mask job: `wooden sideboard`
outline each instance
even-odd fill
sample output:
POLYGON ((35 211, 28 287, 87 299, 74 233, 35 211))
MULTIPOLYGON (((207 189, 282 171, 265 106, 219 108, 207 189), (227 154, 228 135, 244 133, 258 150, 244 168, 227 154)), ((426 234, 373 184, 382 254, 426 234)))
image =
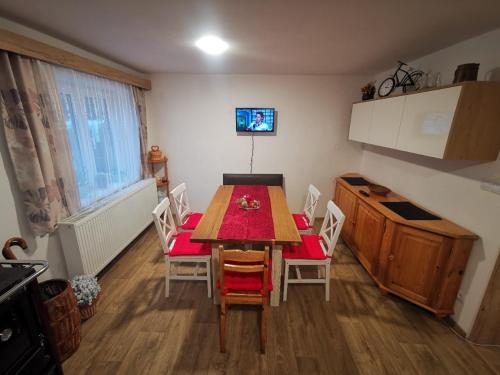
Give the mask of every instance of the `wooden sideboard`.
MULTIPOLYGON (((334 200, 347 217, 342 231, 342 238, 375 281, 383 293, 391 293, 399 296, 429 310, 440 317, 452 314, 455 302, 473 243, 477 239, 477 235, 443 218, 439 220, 406 220, 379 202, 397 202, 410 200, 391 192, 386 197, 370 193, 367 186, 352 186, 340 177, 363 177, 357 174, 348 174, 337 178, 334 200), (367 192, 370 196, 365 196, 361 192, 367 192)), ((412 203, 428 212, 433 213, 413 202, 412 203)))

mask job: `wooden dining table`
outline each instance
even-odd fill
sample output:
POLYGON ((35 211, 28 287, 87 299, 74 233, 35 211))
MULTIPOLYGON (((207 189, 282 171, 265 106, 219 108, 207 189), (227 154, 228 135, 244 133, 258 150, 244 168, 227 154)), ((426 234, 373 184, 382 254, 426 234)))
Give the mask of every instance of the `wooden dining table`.
MULTIPOLYGON (((201 220, 192 234, 191 242, 210 243, 212 247, 212 270, 214 291, 216 288, 216 284, 219 274, 219 263, 218 248, 221 243, 227 248, 229 246, 250 248, 253 244, 257 247, 268 245, 271 249, 272 265, 272 275, 273 289, 271 293, 271 306, 279 306, 282 266, 282 250, 284 245, 297 245, 301 243, 301 239, 290 211, 282 188, 278 186, 267 186, 272 216, 272 223, 274 231, 274 238, 236 238, 220 237, 219 232, 229 206, 236 204, 233 194, 236 185, 223 185, 218 188, 201 220)), ((214 303, 219 304, 219 294, 214 292, 214 303)))

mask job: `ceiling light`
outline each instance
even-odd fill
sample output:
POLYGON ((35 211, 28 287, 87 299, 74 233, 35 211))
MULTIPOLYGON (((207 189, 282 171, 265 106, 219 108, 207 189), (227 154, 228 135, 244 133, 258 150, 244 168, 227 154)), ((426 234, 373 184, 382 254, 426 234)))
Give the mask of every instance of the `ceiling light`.
POLYGON ((226 51, 229 47, 228 43, 219 38, 215 36, 204 36, 197 41, 196 44, 197 47, 206 53, 212 55, 219 55, 226 51))

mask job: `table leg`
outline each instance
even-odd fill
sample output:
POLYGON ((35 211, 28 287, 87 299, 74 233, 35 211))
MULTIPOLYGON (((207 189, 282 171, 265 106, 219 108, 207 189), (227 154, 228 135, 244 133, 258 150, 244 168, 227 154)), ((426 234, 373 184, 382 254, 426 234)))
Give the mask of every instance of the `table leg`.
POLYGON ((218 244, 214 244, 212 247, 212 270, 213 300, 214 304, 220 304, 220 295, 218 289, 217 290, 216 285, 219 275, 219 249, 218 244))
POLYGON ((272 272, 273 290, 271 293, 271 306, 279 306, 280 300, 281 283, 282 265, 282 245, 274 245, 272 251, 272 260, 273 268, 272 272))

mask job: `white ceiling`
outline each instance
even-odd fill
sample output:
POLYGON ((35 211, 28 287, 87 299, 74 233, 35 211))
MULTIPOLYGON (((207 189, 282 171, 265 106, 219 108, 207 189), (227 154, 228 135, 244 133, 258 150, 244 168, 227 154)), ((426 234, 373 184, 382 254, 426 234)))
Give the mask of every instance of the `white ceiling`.
POLYGON ((0 0, 0 15, 28 26, 143 72, 304 74, 371 74, 394 66, 397 59, 407 60, 423 55, 484 32, 500 27, 500 0, 494 0, 355 0, 308 0, 176 0, 0 0), (194 47, 195 40, 205 34, 215 34, 226 40, 231 46, 227 53, 218 57, 205 55, 194 47))

